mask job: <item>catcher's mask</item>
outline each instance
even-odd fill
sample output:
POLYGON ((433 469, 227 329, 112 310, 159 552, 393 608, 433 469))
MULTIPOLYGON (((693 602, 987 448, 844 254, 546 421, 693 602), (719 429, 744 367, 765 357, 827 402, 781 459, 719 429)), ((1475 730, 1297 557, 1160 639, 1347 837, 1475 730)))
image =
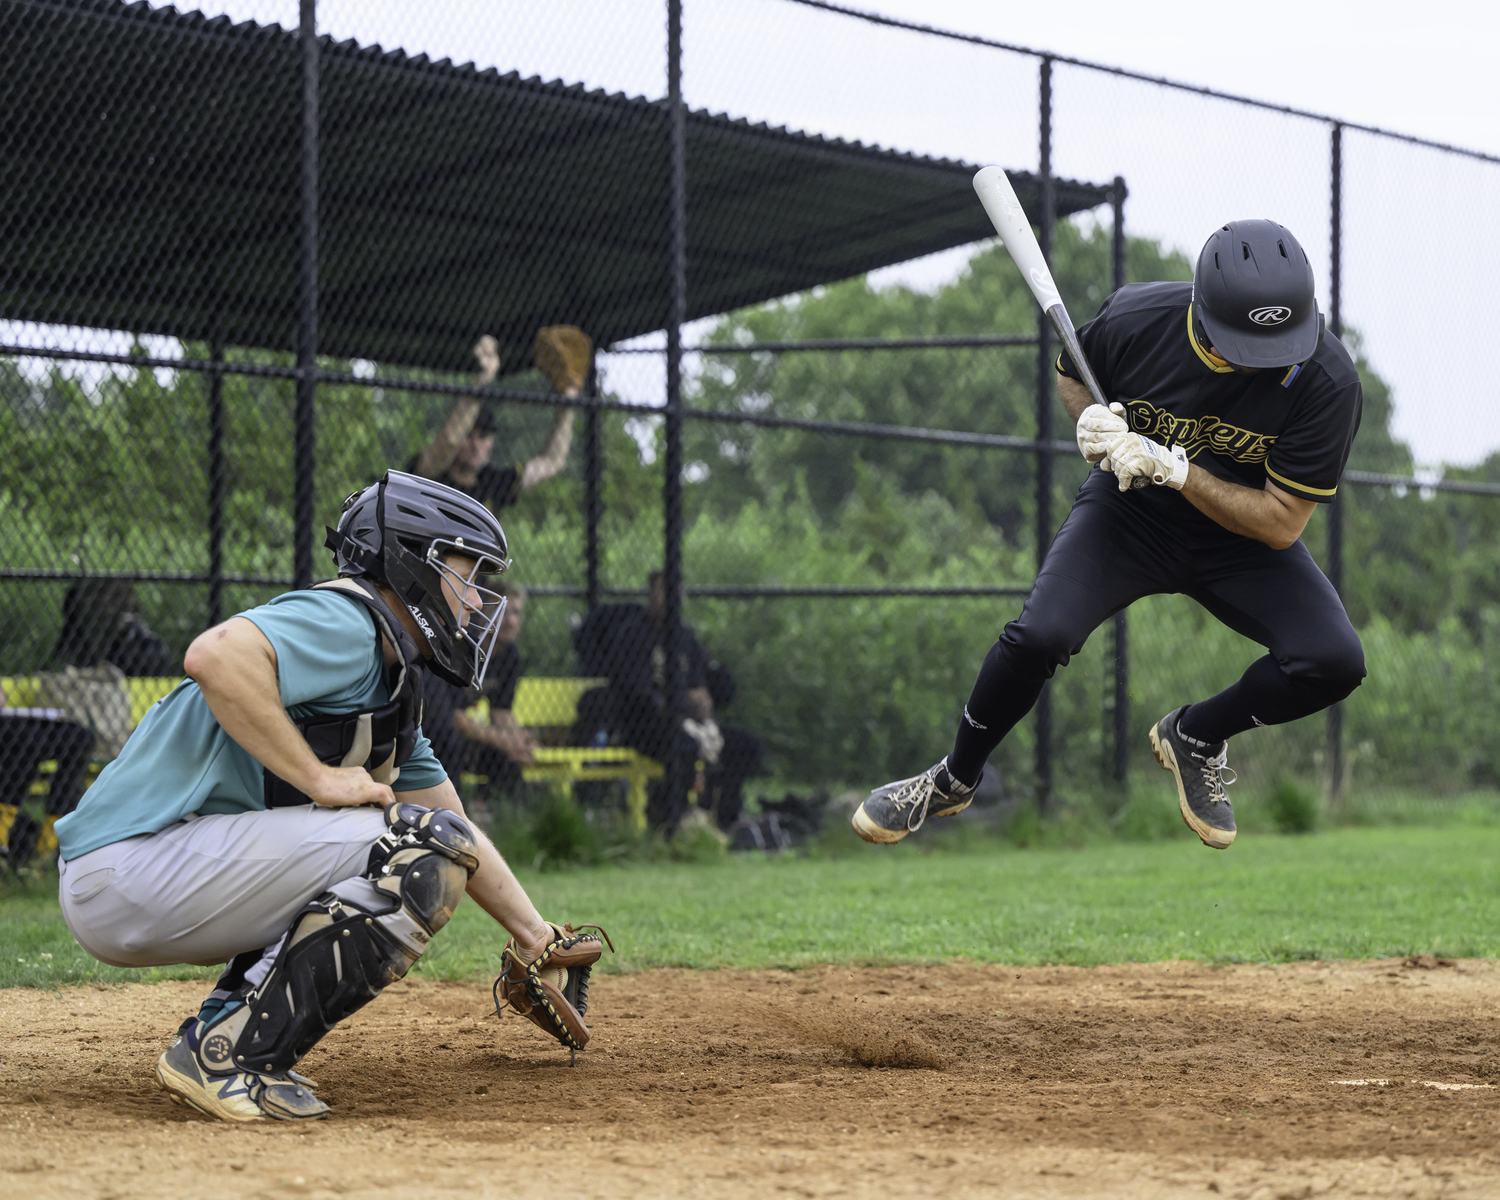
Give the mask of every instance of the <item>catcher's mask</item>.
POLYGON ((506 606, 506 597, 480 583, 483 577, 504 572, 509 565, 507 539, 496 517, 482 504, 454 488, 392 469, 380 481, 346 498, 337 529, 329 529, 326 544, 333 552, 341 576, 364 576, 391 589, 412 616, 430 650, 429 668, 446 681, 461 687, 481 687, 506 606), (462 573, 446 561, 452 555, 472 560, 472 567, 462 573))

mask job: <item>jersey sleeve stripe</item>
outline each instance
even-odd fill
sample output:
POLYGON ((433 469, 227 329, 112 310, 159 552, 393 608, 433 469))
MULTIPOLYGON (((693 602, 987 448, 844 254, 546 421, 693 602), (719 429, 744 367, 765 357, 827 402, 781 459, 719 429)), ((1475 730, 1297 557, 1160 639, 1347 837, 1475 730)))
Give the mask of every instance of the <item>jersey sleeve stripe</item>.
POLYGON ((1320 489, 1301 484, 1291 480, 1279 474, 1267 466, 1266 471, 1268 475, 1278 483, 1308 495, 1330 497, 1336 494, 1337 487, 1329 489, 1320 489))

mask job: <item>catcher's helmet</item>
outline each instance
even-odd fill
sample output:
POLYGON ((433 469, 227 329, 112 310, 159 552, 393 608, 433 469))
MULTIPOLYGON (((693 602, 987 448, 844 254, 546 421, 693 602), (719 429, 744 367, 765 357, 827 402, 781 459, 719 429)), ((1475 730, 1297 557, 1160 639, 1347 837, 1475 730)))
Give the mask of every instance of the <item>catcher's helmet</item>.
POLYGON ((1218 353, 1235 365, 1260 368, 1285 367, 1308 360, 1316 350, 1323 328, 1315 300, 1313 271, 1304 250, 1287 228, 1267 220, 1241 220, 1224 225, 1209 238, 1198 258, 1193 280, 1193 317, 1218 353))
POLYGON ((413 617, 431 649, 430 668, 443 679, 460 687, 481 686, 506 603, 505 596, 477 585, 478 576, 501 573, 509 567, 507 539, 496 517, 480 503, 454 488, 411 474, 390 470, 378 482, 352 494, 345 500, 337 530, 329 529, 326 545, 333 551, 340 576, 364 576, 391 589, 413 617), (474 570, 462 576, 443 561, 450 553, 475 559, 474 570), (463 620, 454 617, 444 586, 459 601, 463 620))

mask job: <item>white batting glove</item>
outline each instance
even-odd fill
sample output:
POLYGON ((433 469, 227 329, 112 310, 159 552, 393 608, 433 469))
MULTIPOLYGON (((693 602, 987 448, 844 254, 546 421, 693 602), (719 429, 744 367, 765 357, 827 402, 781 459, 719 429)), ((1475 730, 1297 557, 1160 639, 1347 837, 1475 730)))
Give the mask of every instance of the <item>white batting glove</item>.
POLYGON ((1136 432, 1118 435, 1109 448, 1107 456, 1101 466, 1115 473, 1122 493, 1134 486, 1150 484, 1164 485, 1179 490, 1186 484, 1190 464, 1185 450, 1180 444, 1168 448, 1136 432))
POLYGON ((1107 455, 1110 445, 1119 435, 1128 431, 1128 425, 1123 416, 1125 410, 1122 404, 1114 403, 1108 409, 1098 404, 1090 404, 1078 417, 1076 432, 1079 449, 1085 460, 1091 463, 1098 463, 1107 455))

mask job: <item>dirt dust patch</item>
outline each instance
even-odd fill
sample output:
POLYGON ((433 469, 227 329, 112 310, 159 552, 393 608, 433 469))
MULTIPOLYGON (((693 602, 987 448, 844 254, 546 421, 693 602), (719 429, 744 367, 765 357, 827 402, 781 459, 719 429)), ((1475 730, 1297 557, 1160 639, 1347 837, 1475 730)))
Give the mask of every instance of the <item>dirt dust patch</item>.
POLYGON ((840 1053, 861 1066, 906 1069, 945 1070, 951 1060, 910 1028, 910 1019, 888 1012, 874 1019, 857 1000, 852 1004, 767 1004, 757 1007, 745 1000, 729 1009, 738 1017, 752 1024, 783 1030, 807 1046, 823 1046, 840 1053))
POLYGON ((154 1059, 203 984, 0 991, 0 1195, 26 1197, 531 1196, 557 1188, 572 1196, 776 1196, 1237 1197, 1248 1200, 1322 1196, 1487 1197, 1500 1193, 1500 963, 1399 961, 1226 968, 1177 963, 1083 969, 974 966, 747 972, 664 971, 600 978, 593 994, 594 1045, 575 1068, 526 1021, 496 1020, 484 985, 405 982, 332 1033, 303 1063, 337 1116, 311 1125, 224 1126, 171 1106, 153 1084, 154 1059))

